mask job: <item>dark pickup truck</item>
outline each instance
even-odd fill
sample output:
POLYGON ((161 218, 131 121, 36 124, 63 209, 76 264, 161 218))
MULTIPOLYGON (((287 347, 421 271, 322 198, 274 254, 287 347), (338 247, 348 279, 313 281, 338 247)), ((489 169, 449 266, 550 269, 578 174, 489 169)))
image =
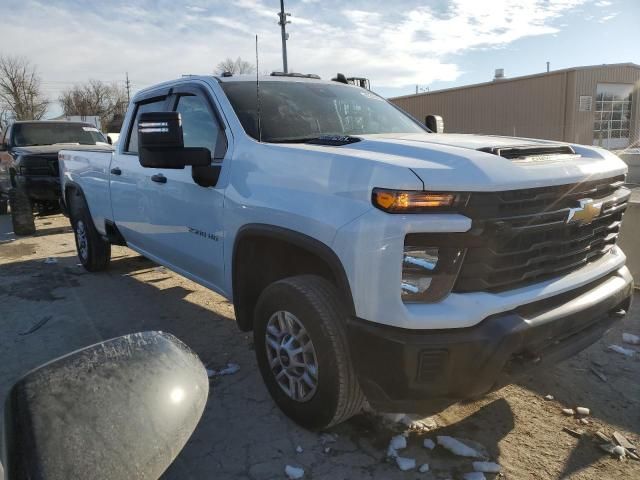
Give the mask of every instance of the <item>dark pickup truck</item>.
POLYGON ((18 121, 10 125, 0 137, 0 214, 6 214, 9 206, 15 235, 29 235, 35 232, 33 213, 35 207, 40 215, 57 211, 60 197, 60 184, 58 164, 58 150, 90 149, 111 150, 103 134, 91 124, 65 121, 18 121))

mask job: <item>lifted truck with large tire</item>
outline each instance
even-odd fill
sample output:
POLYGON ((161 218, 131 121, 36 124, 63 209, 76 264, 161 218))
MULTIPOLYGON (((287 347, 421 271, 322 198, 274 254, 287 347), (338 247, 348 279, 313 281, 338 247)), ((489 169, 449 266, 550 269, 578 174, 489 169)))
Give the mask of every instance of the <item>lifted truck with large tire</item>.
POLYGON ((611 152, 595 147, 520 138, 434 133, 368 89, 309 77, 278 75, 258 78, 241 76, 190 76, 139 91, 128 108, 117 149, 112 153, 60 151, 63 198, 74 230, 80 262, 91 272, 108 268, 111 244, 124 245, 232 300, 239 329, 253 332, 257 362, 268 390, 279 407, 296 422, 315 430, 347 420, 367 402, 375 409, 394 412, 432 412, 456 400, 476 397, 503 385, 530 368, 552 365, 593 343, 630 308, 633 281, 616 241, 630 191, 624 187, 627 166, 611 152))
POLYGON ((40 215, 59 211, 60 185, 57 152, 63 148, 70 149, 102 148, 111 149, 103 135, 93 125, 86 123, 59 121, 17 121, 10 125, 0 136, 0 214, 5 214, 10 210, 15 235, 29 235, 35 232, 33 213, 35 208, 40 215))

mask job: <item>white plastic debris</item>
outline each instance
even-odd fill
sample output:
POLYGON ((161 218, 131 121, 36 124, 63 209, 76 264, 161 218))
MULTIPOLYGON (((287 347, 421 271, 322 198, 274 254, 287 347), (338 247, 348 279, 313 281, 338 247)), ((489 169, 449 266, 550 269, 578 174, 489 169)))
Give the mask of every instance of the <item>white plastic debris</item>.
POLYGON ((545 400, 549 400, 550 401, 554 400, 554 396, 549 394, 549 395, 544 396, 545 400))
POLYGON ((485 475, 481 472, 471 472, 464 474, 463 479, 466 480, 486 480, 486 479, 485 475))
POLYGON ((498 464, 493 462, 473 461, 473 467, 476 472, 493 473, 500 473, 502 467, 498 464))
POLYGON ((432 451, 435 447, 436 446, 434 441, 432 439, 428 439, 428 438, 423 441, 423 446, 428 449, 432 451))
POLYGON ((299 444, 296 448, 296 452, 300 454, 301 452, 302 454, 304 450, 299 444))
POLYGON ((585 407, 577 407, 576 410, 577 414, 582 416, 586 416, 590 415, 590 409, 585 407))
POLYGON ((626 454, 625 448, 621 446, 617 445, 619 446, 614 447, 612 453, 620 458, 625 458, 626 454))
POLYGON ((390 447, 391 447, 396 450, 400 450, 406 448, 407 446, 407 440, 405 436, 403 435, 399 435, 392 437, 392 438, 390 442, 390 447))
POLYGON ((285 468, 285 473, 288 479, 295 480, 302 479, 304 476, 305 471, 301 468, 292 466, 290 465, 286 465, 285 468))
POLYGON ((327 454, 329 454, 331 452, 331 448, 329 447, 325 447, 324 449, 324 453, 327 454))
POLYGON ((44 261, 45 264, 57 264, 58 262, 58 260, 56 258, 52 257, 47 257, 44 261))
POLYGON ((396 458, 398 457, 398 453, 396 449, 395 449, 390 445, 389 444, 387 451, 387 457, 390 458, 396 458))
POLYGON ((623 342, 634 345, 640 345, 640 336, 635 335, 627 333, 623 333, 622 337, 623 341, 623 342))
POLYGON ((616 345, 610 345, 608 348, 613 351, 624 355, 628 357, 631 357, 635 354, 634 350, 629 349, 616 345))
POLYGON ((575 413, 576 412, 572 409, 568 408, 564 408, 563 410, 562 408, 562 413, 568 416, 573 416, 575 413))
POLYGON ((482 456, 479 452, 456 439, 452 437, 448 436, 437 436, 437 443, 456 455, 461 456, 475 458, 481 458, 482 456))
POLYGON ((419 470, 420 473, 425 473, 429 471, 429 464, 427 464, 425 463, 420 466, 418 470, 419 470))
POLYGON ((395 458, 395 459, 399 469, 402 471, 406 471, 415 469, 416 465, 416 460, 412 458, 402 457, 399 456, 395 458))
POLYGON ((227 366, 218 370, 211 369, 207 369, 207 373, 208 377, 222 376, 231 375, 237 373, 240 369, 240 365, 233 363, 228 363, 227 366))

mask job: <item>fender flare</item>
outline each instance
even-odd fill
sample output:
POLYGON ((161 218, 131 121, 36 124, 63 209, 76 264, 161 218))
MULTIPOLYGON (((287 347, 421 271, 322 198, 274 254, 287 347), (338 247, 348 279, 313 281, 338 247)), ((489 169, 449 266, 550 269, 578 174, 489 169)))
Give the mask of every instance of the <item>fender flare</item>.
POLYGON ((323 242, 307 235, 287 228, 267 224, 254 223, 244 225, 238 230, 234 242, 232 257, 232 284, 234 305, 238 300, 238 290, 237 285, 239 281, 237 273, 237 247, 246 236, 260 236, 283 241, 307 251, 323 260, 329 267, 336 281, 338 292, 342 295, 349 314, 355 317, 355 307, 349 281, 341 261, 333 249, 323 242))

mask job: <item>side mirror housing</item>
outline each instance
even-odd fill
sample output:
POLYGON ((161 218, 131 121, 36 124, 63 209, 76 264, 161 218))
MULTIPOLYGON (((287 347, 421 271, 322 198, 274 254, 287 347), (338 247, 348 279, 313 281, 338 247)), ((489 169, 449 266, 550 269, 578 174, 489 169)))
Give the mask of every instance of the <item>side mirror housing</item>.
POLYGON ((425 118, 425 125, 434 133, 444 133, 444 125, 443 118, 438 115, 427 115, 425 118))
POLYGON ((12 480, 37 480, 106 478, 119 480, 159 478, 176 457, 194 430, 204 410, 209 390, 209 383, 205 368, 195 354, 185 345, 170 334, 159 332, 143 332, 120 337, 76 351, 29 372, 11 388, 5 403, 5 476, 12 480))
POLYGON ((140 115, 138 122, 138 139, 139 161, 143 167, 152 168, 181 169, 188 165, 199 167, 211 165, 211 153, 207 148, 193 147, 184 147, 182 124, 179 112, 147 112, 140 115))

